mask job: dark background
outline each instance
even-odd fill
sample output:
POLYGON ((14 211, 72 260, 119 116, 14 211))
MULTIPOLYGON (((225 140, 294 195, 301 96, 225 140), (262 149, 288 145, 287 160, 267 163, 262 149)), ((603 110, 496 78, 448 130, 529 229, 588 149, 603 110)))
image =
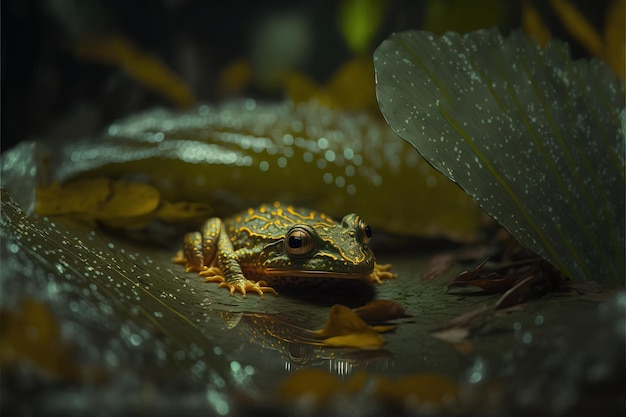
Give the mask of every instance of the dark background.
MULTIPOLYGON (((197 0, 123 1, 87 0, 3 0, 2 5, 2 60, 1 147, 3 152, 21 140, 54 138, 73 139, 96 133, 113 120, 156 105, 175 107, 168 98, 138 82, 122 68, 86 60, 75 53, 75 45, 82 38, 90 36, 122 36, 137 49, 158 59, 186 82, 193 92, 197 102, 222 100, 218 83, 220 74, 227 65, 238 59, 263 60, 254 56, 259 32, 272 22, 271 17, 285 15, 305 23, 310 29, 309 48, 293 68, 322 84, 341 63, 349 59, 353 54, 346 45, 338 26, 338 10, 344 2, 331 0, 273 1, 236 1, 218 2, 197 0)), ((384 18, 372 41, 369 53, 392 31, 423 28, 426 9, 434 4, 450 11, 449 28, 460 30, 454 1, 425 1, 396 0, 386 3, 384 18)), ((560 24, 547 2, 537 0, 536 5, 553 35, 571 42, 574 56, 585 56, 584 50, 575 43, 560 24)), ((503 7, 495 23, 504 31, 520 26, 520 2, 485 2, 503 7)), ((282 99, 284 95, 279 88, 267 86, 252 80, 237 94, 259 98, 282 99)), ((601 27, 608 1, 575 2, 596 27, 601 27)), ((468 16, 463 26, 481 26, 480 16, 489 12, 476 9, 476 16, 468 16)))

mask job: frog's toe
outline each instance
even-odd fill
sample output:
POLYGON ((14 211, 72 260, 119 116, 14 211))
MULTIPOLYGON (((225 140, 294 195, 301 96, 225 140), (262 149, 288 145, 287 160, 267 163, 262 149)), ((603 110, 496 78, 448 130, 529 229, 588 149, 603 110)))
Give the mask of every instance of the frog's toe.
POLYGON ((172 262, 185 266, 185 272, 200 272, 204 271, 208 269, 208 267, 204 265, 204 257, 200 254, 192 255, 188 256, 182 251, 178 251, 174 257, 172 258, 172 262))
POLYGON ((186 273, 191 272, 199 272, 199 274, 200 274, 208 270, 209 269, 207 266, 201 265, 190 264, 186 264, 185 269, 185 271, 186 273))
POLYGON ((263 298, 263 294, 266 293, 270 293, 274 295, 278 295, 277 291, 273 288, 266 285, 268 284, 264 281, 259 281, 255 283, 251 281, 247 282, 251 284, 246 288, 248 289, 255 292, 261 296, 261 298, 263 298))
POLYGON ((260 298, 264 298, 264 293, 270 293, 274 295, 278 294, 274 288, 267 286, 266 281, 258 281, 258 282, 247 280, 242 280, 237 282, 230 284, 226 282, 221 283, 219 287, 228 288, 230 291, 230 295, 234 295, 235 291, 241 293, 244 298, 246 298, 248 292, 256 293, 260 298))
POLYGON ((187 262, 182 250, 179 250, 173 258, 172 257, 172 262, 177 263, 175 264, 185 265, 187 262))
MULTIPOLYGON (((221 288, 225 288, 229 290, 231 296, 234 296, 235 292, 237 292, 241 293, 243 298, 247 298, 247 290, 249 287, 243 282, 239 282, 232 284, 227 283, 229 282, 221 282, 219 286, 221 288)), ((262 294, 261 293, 261 298, 263 298, 262 294)))
POLYGON ((231 296, 234 296, 235 291, 237 291, 241 293, 244 299, 247 297, 246 293, 245 288, 240 286, 241 285, 234 284, 230 284, 224 281, 219 284, 219 288, 224 288, 228 290, 231 296))
POLYGON ((369 276, 370 282, 374 282, 380 285, 383 279, 392 279, 397 277, 397 274, 390 272, 391 264, 375 264, 374 270, 369 276))
POLYGON ((191 272, 197 272, 202 273, 207 270, 210 269, 206 266, 205 266, 202 259, 193 259, 189 260, 185 260, 183 263, 185 266, 185 271, 186 273, 191 272))
POLYGON ((199 271, 198 275, 205 278, 205 282, 216 282, 220 283, 226 281, 223 272, 217 267, 206 267, 199 271))

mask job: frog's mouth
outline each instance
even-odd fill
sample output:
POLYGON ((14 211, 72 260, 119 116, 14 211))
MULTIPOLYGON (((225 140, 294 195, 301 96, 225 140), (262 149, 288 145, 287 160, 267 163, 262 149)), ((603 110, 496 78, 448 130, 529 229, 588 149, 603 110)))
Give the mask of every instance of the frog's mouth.
POLYGON ((342 272, 323 270, 288 270, 276 268, 266 268, 265 271, 266 275, 272 277, 289 277, 308 278, 312 279, 319 278, 348 279, 358 280, 367 278, 374 272, 374 268, 369 269, 364 271, 342 272))

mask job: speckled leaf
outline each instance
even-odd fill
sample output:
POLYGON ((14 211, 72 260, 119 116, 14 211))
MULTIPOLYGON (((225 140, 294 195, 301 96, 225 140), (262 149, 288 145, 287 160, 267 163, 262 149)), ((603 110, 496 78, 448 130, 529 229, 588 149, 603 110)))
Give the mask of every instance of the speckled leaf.
POLYGON ((616 283, 624 282, 624 133, 620 129, 620 114, 623 110, 623 97, 620 85, 606 66, 598 61, 572 61, 564 44, 555 41, 545 49, 540 49, 535 42, 518 32, 505 39, 495 30, 481 30, 463 36, 450 32, 440 37, 424 32, 412 31, 393 35, 378 48, 375 54, 378 100, 384 116, 395 131, 414 146, 436 168, 457 183, 522 243, 548 260, 571 278, 579 281, 587 279, 616 283))
POLYGON ((171 263, 167 257, 165 262, 154 261, 145 250, 140 254, 131 252, 132 245, 120 245, 79 225, 75 227, 54 223, 46 218, 32 218, 25 215, 5 191, 1 189, 0 246, 2 253, 2 266, 0 273, 1 305, 3 309, 13 309, 22 299, 34 299, 50 307, 55 317, 62 325, 61 331, 82 353, 75 359, 83 363, 94 362, 103 374, 117 372, 120 366, 129 367, 131 363, 138 369, 151 362, 151 374, 179 375, 182 371, 185 378, 209 379, 227 377, 225 368, 212 352, 212 340, 203 332, 200 320, 192 320, 194 306, 202 305, 201 295, 193 291, 187 292, 181 301, 176 297, 180 289, 172 268, 160 268, 171 263))

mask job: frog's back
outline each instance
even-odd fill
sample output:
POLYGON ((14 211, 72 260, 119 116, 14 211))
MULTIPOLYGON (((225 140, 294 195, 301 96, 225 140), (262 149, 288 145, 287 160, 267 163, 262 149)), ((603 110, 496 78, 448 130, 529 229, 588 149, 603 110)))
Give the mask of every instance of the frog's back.
POLYGON ((314 228, 332 227, 338 224, 333 219, 322 213, 302 208, 296 208, 276 202, 272 204, 264 204, 254 209, 253 208, 225 220, 225 225, 235 248, 247 246, 251 244, 269 243, 283 238, 289 229, 296 224, 306 224, 314 228))

